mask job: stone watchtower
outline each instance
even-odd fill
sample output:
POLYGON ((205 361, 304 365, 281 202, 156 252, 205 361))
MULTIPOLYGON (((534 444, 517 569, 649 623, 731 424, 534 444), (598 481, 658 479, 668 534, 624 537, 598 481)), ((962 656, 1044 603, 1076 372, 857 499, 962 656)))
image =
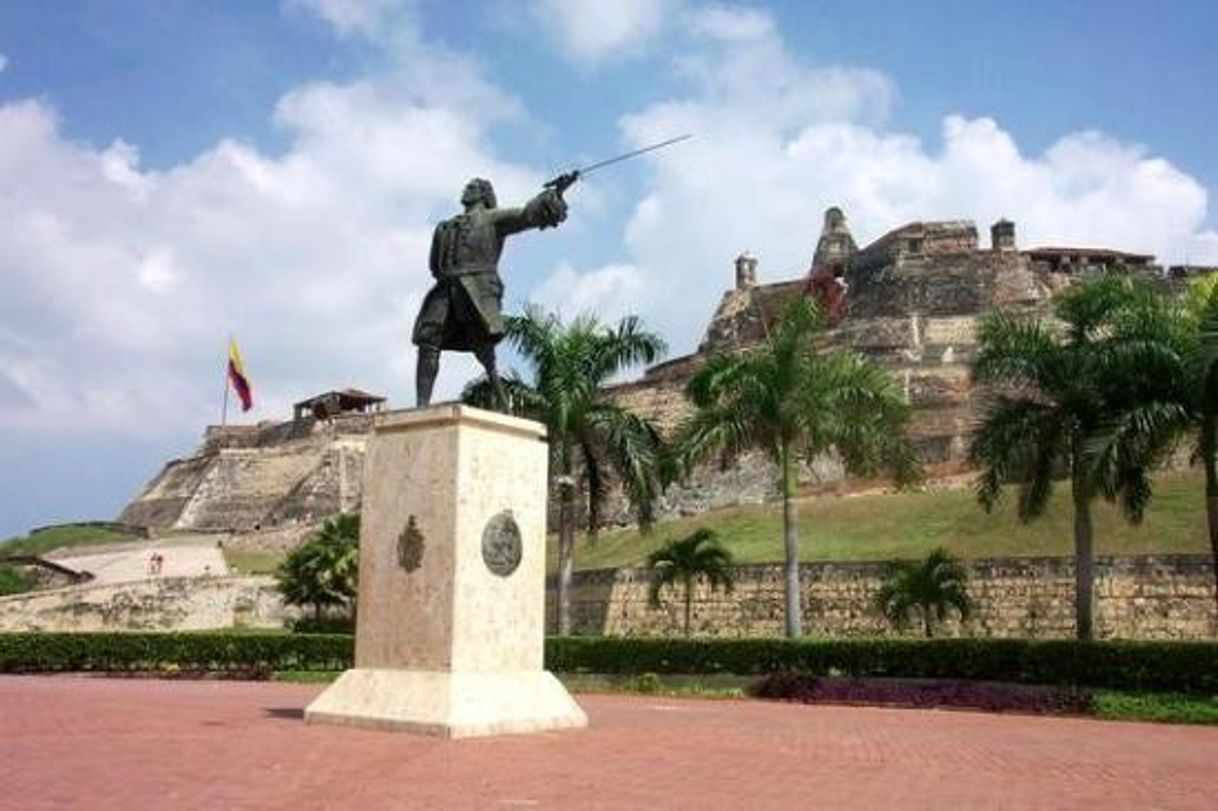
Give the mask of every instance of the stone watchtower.
POLYGON ((994 223, 991 228, 991 246, 993 251, 1010 252, 1016 250, 1015 233, 1015 224, 1004 218, 994 223))
POLYGON ((814 253, 812 271, 823 269, 841 271, 849 260, 858 250, 857 246, 847 224, 845 215, 840 208, 834 206, 825 211, 822 231, 814 253))
POLYGON ((736 290, 744 290, 756 286, 757 280, 757 269, 758 259, 746 252, 739 255, 735 261, 736 281, 735 286, 736 290))

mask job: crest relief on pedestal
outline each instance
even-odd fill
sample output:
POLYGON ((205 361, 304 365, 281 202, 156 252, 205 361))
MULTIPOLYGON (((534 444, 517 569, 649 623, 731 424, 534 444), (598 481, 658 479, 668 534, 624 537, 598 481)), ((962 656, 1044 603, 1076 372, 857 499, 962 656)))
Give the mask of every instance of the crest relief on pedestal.
POLYGON ((421 564, 424 550, 424 536, 418 527, 415 515, 410 515, 405 527, 399 535, 397 541, 397 561, 400 567, 408 572, 412 572, 419 568, 421 564))
POLYGON ((509 577, 520 564, 522 556, 522 540, 520 530, 510 509, 494 515, 485 526, 482 536, 482 554, 484 562, 493 574, 503 577, 509 577))

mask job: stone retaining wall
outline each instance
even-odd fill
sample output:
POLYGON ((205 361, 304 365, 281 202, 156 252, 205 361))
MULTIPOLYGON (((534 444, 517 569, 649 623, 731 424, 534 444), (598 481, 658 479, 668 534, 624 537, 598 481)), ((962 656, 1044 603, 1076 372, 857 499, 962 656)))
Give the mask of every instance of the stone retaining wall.
MULTIPOLYGON (((1210 639, 1218 637, 1212 568, 1209 557, 1197 555, 1103 557, 1096 560, 1096 636, 1141 639, 1210 639)), ((1074 635, 1073 564, 1068 558, 1007 558, 969 561, 970 593, 977 606, 973 617, 963 625, 952 619, 941 632, 953 636, 1066 638, 1074 635)), ((573 590, 572 619, 575 633, 638 636, 681 634, 683 613, 681 591, 666 590, 661 608, 648 605, 650 574, 646 569, 603 569, 577 573, 573 590)), ((816 636, 881 636, 893 633, 871 604, 884 572, 884 563, 810 563, 802 566, 805 634, 816 636)), ((696 589, 691 626, 695 634, 733 637, 782 635, 783 629, 783 577, 780 565, 737 566, 735 590, 729 594, 696 589)), ((553 592, 548 606, 553 616, 553 592)))
POLYGON ((198 630, 239 627, 266 628, 282 627, 291 609, 285 609, 271 576, 227 576, 223 577, 166 578, 34 592, 0 598, 0 632, 33 631, 198 630))

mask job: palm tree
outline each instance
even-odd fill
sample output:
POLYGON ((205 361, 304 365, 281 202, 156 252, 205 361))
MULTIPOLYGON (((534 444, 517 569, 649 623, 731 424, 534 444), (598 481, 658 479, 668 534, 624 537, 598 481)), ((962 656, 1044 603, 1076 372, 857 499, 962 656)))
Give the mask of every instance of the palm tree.
POLYGON ((963 566, 943 548, 937 548, 922 562, 897 561, 889 563, 884 582, 875 599, 878 609, 897 628, 907 627, 911 613, 916 611, 922 618, 924 633, 927 638, 933 637, 935 623, 944 621, 952 608, 956 609, 963 620, 969 619, 973 605, 967 593, 967 574, 963 566))
POLYGON ((325 521, 319 532, 289 554, 276 573, 279 588, 287 605, 312 605, 315 619, 320 619, 325 607, 345 605, 350 616, 354 617, 355 603, 358 588, 359 552, 359 514, 343 514, 325 521))
POLYGON ((697 410, 680 431, 675 443, 685 472, 717 453, 727 460, 746 450, 758 449, 768 453, 777 465, 783 512, 785 564, 785 630, 789 638, 802 635, 799 540, 795 504, 798 462, 835 451, 849 473, 868 475, 886 467, 900 483, 913 479, 917 465, 904 431, 909 409, 894 381, 884 369, 848 351, 827 351, 820 343, 826 327, 815 302, 802 297, 791 304, 760 346, 735 354, 715 354, 692 376, 686 392, 697 410))
POLYGON ((1129 522, 1139 522, 1152 493, 1148 473, 1168 451, 1173 428, 1183 410, 1176 400, 1180 363, 1166 336, 1173 329, 1162 298, 1145 284, 1121 274, 1109 274, 1080 282, 1056 300, 1054 326, 998 311, 984 319, 979 330, 979 353, 971 369, 975 383, 988 387, 983 416, 973 435, 970 457, 982 469, 977 481, 978 499, 988 512, 999 501, 1004 482, 1018 483, 1017 515, 1028 522, 1042 514, 1053 492, 1055 479, 1063 473, 1069 476, 1074 512, 1074 547, 1076 586, 1076 635, 1083 640, 1093 636, 1093 541, 1091 505, 1097 494, 1118 503, 1129 522))
POLYGON ((1193 457, 1201 462, 1204 472, 1204 492, 1208 530, 1215 580, 1214 600, 1218 601, 1218 276, 1212 275, 1195 280, 1190 286, 1180 308, 1167 313, 1167 323, 1177 327, 1176 333, 1167 335, 1165 342, 1178 350, 1181 370, 1180 375, 1159 375, 1164 385, 1177 384, 1179 389, 1174 400, 1184 409, 1176 415, 1178 434, 1195 433, 1196 441, 1193 457))
POLYGON ((690 634, 692 594, 695 580, 705 579, 712 591, 720 587, 729 592, 733 589, 733 580, 730 569, 733 561, 730 551, 723 547, 715 533, 707 528, 701 528, 686 537, 672 541, 648 555, 647 565, 654 573, 650 591, 650 600, 653 605, 659 605, 661 591, 666 586, 680 582, 684 589, 684 633, 687 638, 690 634))
MULTIPOLYGON (((510 373, 502 382, 509 412, 545 423, 551 452, 551 475, 560 492, 559 533, 559 560, 557 629, 560 636, 570 633, 569 595, 574 566, 574 546, 580 494, 582 489, 590 536, 593 540, 600 524, 602 504, 608 493, 607 475, 610 469, 617 475, 643 529, 650 527, 660 489, 661 438, 652 424, 605 397, 601 389, 612 377, 636 364, 654 362, 667 348, 660 337, 644 329, 636 317, 623 318, 615 327, 607 327, 588 314, 565 324, 556 316, 529 307, 524 316, 507 318, 506 337, 532 367, 533 377, 530 384, 510 373), (577 480, 576 471, 582 471, 582 481, 577 480)), ((462 398, 467 403, 489 407, 496 399, 484 377, 467 386, 462 398)))
POLYGON ((1204 467, 1206 516, 1215 582, 1215 600, 1218 605, 1218 277, 1210 276, 1193 287, 1189 310, 1196 328, 1196 343, 1191 347, 1189 369, 1192 423, 1199 429, 1196 455, 1204 467))

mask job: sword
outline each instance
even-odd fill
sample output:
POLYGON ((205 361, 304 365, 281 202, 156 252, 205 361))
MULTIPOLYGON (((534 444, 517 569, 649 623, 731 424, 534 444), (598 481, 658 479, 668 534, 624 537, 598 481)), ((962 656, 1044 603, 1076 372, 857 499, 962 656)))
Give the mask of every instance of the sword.
POLYGON ((573 170, 558 176, 545 183, 543 187, 553 189, 561 195, 564 191, 584 175, 607 166, 653 151, 660 149, 691 138, 693 134, 685 134, 597 162, 585 167, 573 170))

